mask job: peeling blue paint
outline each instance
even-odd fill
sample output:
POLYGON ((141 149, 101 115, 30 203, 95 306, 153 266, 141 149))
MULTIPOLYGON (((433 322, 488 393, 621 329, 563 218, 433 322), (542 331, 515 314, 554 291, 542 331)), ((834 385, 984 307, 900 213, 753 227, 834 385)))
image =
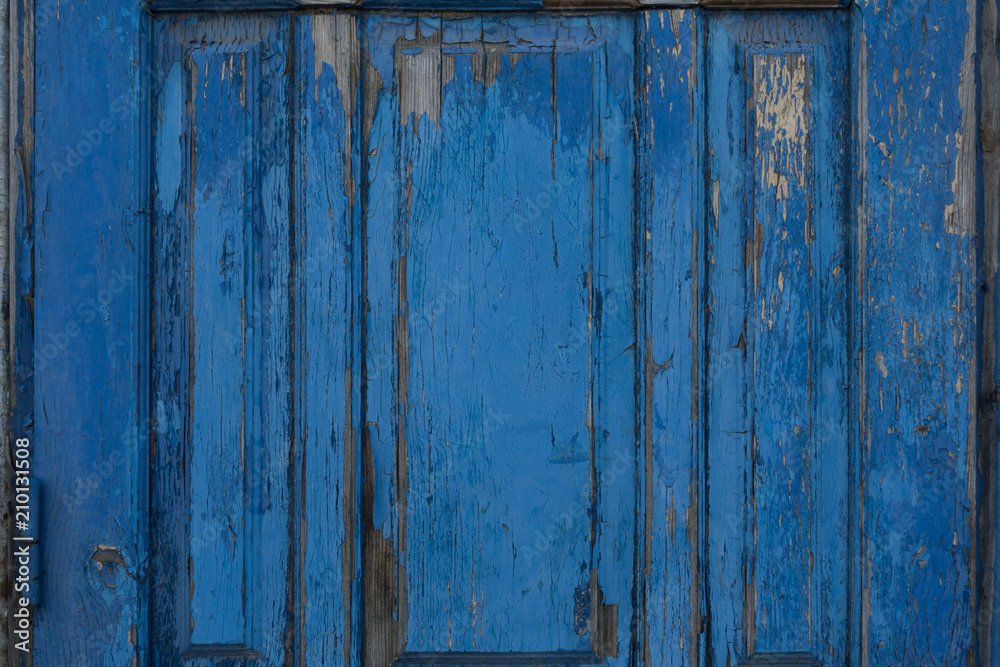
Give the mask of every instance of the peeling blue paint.
POLYGON ((27 156, 15 242, 17 381, 13 426, 35 436, 38 475, 46 488, 43 602, 37 611, 35 664, 389 664, 516 654, 538 664, 676 665, 753 664, 988 664, 992 645, 984 541, 995 539, 981 506, 994 481, 979 446, 980 395, 981 251, 977 59, 979 3, 857 3, 846 11, 661 11, 446 15, 338 11, 155 15, 125 2, 98 0, 36 14, 33 112, 18 135, 27 156))

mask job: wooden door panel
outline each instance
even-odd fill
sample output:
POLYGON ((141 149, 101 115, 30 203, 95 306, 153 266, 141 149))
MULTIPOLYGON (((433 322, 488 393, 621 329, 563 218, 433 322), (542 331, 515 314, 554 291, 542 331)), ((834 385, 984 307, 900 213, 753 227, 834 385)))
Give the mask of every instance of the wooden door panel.
POLYGON ((288 141, 285 73, 289 20, 265 18, 183 18, 159 24, 156 160, 156 220, 153 232, 153 398, 156 411, 153 475, 154 613, 157 620, 154 659, 157 663, 223 660, 279 662, 286 649, 290 507, 289 453, 290 449, 289 190, 290 145, 288 141))
POLYGON ((366 597, 379 611, 366 619, 367 664, 380 664, 401 653, 408 664, 430 664, 438 660, 532 660, 541 664, 598 660, 625 650, 617 629, 629 627, 631 587, 636 429, 632 184, 630 23, 623 20, 371 18, 366 22, 367 49, 382 88, 364 91, 373 104, 368 151, 368 306, 366 472, 366 597))
POLYGON ((842 16, 794 14, 774 19, 729 14, 711 23, 709 31, 708 143, 711 186, 708 291, 708 492, 710 646, 713 661, 733 660, 745 664, 842 665, 847 649, 848 472, 848 332, 849 260, 845 222, 844 154, 846 143, 846 35, 842 16))

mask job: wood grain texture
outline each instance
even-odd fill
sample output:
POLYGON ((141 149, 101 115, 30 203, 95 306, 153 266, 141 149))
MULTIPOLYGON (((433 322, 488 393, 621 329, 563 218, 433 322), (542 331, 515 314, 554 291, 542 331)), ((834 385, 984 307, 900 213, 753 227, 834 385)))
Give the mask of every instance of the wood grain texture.
POLYGON ((979 4, 959 0, 929 7, 907 1, 886 6, 861 1, 853 12, 854 46, 857 62, 857 137, 855 167, 857 232, 860 375, 858 403, 860 450, 858 590, 860 611, 858 661, 862 664, 987 664, 989 657, 978 652, 980 534, 978 524, 981 488, 976 437, 979 395, 977 344, 979 267, 977 263, 977 153, 979 146, 976 76, 979 4))
POLYGON ((366 627, 369 636, 398 636, 390 645, 371 648, 366 662, 372 665, 401 653, 504 654, 593 651, 624 658, 630 641, 634 526, 619 519, 635 512, 635 324, 633 310, 632 145, 628 128, 631 100, 631 24, 620 19, 481 19, 381 18, 367 19, 367 57, 382 87, 371 92, 369 154, 368 265, 368 433, 366 474, 372 478, 365 538, 384 562, 366 562, 372 605, 394 599, 396 613, 366 627))
POLYGON ((287 664, 439 664, 850 665, 991 664, 996 650, 996 484, 995 337, 997 71, 995 2, 858 3, 848 12, 704 12, 695 8, 621 13, 413 16, 374 12, 236 12, 291 4, 202 3, 187 17, 150 16, 125 0, 29 5, 16 64, 27 116, 19 123, 12 309, 16 352, 11 430, 34 437, 44 497, 44 589, 36 629, 36 665, 287 664))
MULTIPOLYGON (((12 32, 9 28, 11 14, 9 4, 5 4, 0 10, 0 25, 6 26, 0 35, 0 97, 3 101, 0 111, 0 174, 0 267, 9 267, 14 238, 12 234, 14 215, 11 193, 11 168, 15 165, 12 159, 14 143, 11 137, 11 107, 21 109, 22 101, 17 94, 11 100, 13 74, 10 65, 10 47, 12 32)), ((5 269, 0 280, 0 312, 7 313, 0 339, 0 406, 4 406, 5 413, 10 415, 12 366, 11 350, 13 349, 9 314, 11 310, 11 274, 5 269)), ((9 651, 10 629, 10 611, 18 601, 13 595, 14 587, 11 575, 14 561, 9 551, 5 548, 0 554, 0 645, 0 665, 9 651)), ((6 510, 14 504, 16 481, 0 491, 0 507, 6 508, 0 513, 0 534, 7 544, 13 540, 16 516, 6 510)), ((16 462, 6 446, 0 454, 0 477, 13 480, 16 462)), ((5 442, 12 442, 10 418, 0 423, 0 437, 5 442)), ((40 516, 36 514, 32 532, 40 534, 40 516)), ((13 114, 19 123, 21 113, 13 114)))
MULTIPOLYGON (((246 191, 246 161, 238 153, 252 121, 245 102, 259 66, 259 49, 232 52, 227 44, 220 50, 196 47, 185 54, 185 63, 167 73, 162 117, 165 122, 184 113, 179 93, 189 86, 191 154, 198 162, 191 170, 195 194, 188 205, 190 262, 188 269, 191 296, 186 315, 190 320, 189 374, 192 384, 188 388, 189 411, 186 448, 190 463, 189 531, 193 542, 189 556, 191 641, 196 644, 243 644, 245 637, 244 565, 248 533, 244 513, 247 479, 244 465, 248 451, 253 456, 253 406, 258 383, 244 379, 257 352, 253 335, 244 331, 244 318, 258 307, 256 295, 247 285, 259 269, 250 259, 255 239, 247 239, 249 213, 240 202, 246 191), (231 177, 220 173, 227 162, 239 165, 231 177), (211 531, 212 539, 202 540, 211 531)), ((163 127, 156 144, 164 147, 157 171, 171 179, 172 158, 167 146, 180 138, 163 127)), ((164 204, 176 190, 175 183, 165 182, 164 204)))
POLYGON ((24 103, 14 124, 18 146, 16 253, 13 275, 17 368, 12 431, 33 438, 36 478, 45 489, 43 540, 52 537, 41 552, 45 603, 35 611, 34 665, 123 665, 144 657, 138 641, 145 627, 145 600, 138 595, 146 574, 145 466, 141 419, 145 415, 141 375, 146 341, 139 313, 145 279, 139 268, 147 238, 149 173, 139 149, 146 131, 143 99, 138 94, 148 61, 142 39, 147 17, 136 2, 101 0, 48 13, 36 12, 33 2, 15 6, 17 90, 24 103), (65 56, 86 35, 85 57, 65 56))
POLYGON ((646 232, 640 239, 645 330, 644 349, 645 385, 642 513, 643 579, 643 665, 700 665, 704 659, 703 624, 703 514, 702 365, 704 357, 702 293, 704 226, 703 138, 704 134, 704 86, 700 72, 704 62, 704 17, 692 10, 646 12, 639 17, 637 67, 641 77, 638 91, 640 152, 638 166, 637 213, 646 232))
POLYGON ((156 98, 156 218, 153 233, 153 378, 157 416, 152 504, 155 603, 153 661, 210 664, 216 659, 259 658, 267 663, 280 662, 292 649, 287 638, 291 523, 291 369, 289 180, 290 150, 287 105, 288 20, 256 18, 181 19, 159 23, 157 61, 162 83, 156 98))
MULTIPOLYGON (((14 379, 19 371, 15 347, 18 309, 22 304, 13 296, 17 294, 12 267, 19 242, 18 233, 25 228, 26 216, 17 208, 23 197, 20 186, 23 175, 15 157, 21 147, 19 131, 28 117, 20 84, 24 73, 12 67, 12 63, 19 63, 24 26, 21 21, 22 8, 15 3, 7 3, 0 11, 0 24, 6 26, 0 38, 0 89, 4 107, 0 112, 0 144, 4 153, 0 158, 0 216, 3 220, 0 236, 0 266, 4 267, 4 275, 0 280, 0 310, 5 331, 0 336, 0 404, 7 416, 0 427, 0 433, 5 442, 14 442, 12 426, 17 421, 13 416, 17 405, 14 379)), ((0 555, 0 598, 3 609, 0 613, 0 665, 10 664, 12 640, 20 639, 13 632, 12 611, 18 601, 14 595, 14 553, 6 547, 0 555)), ((0 493, 0 506, 6 509, 0 513, 0 533, 7 544, 12 543, 16 530, 16 516, 9 511, 16 497, 16 480, 0 493)), ((0 475, 15 480, 16 458, 6 446, 0 457, 0 475)), ((40 514, 36 512, 29 530, 40 536, 42 525, 40 514)))
POLYGON ((295 180, 299 194, 296 203, 296 384, 295 413, 302 450, 296 463, 301 486, 301 501, 298 506, 299 636, 301 655, 306 664, 357 665, 360 657, 360 540, 355 533, 358 502, 356 425, 360 423, 359 386, 359 318, 356 313, 356 286, 361 263, 355 228, 360 216, 360 113, 360 46, 358 17, 339 13, 300 17, 298 24, 296 88, 298 107, 297 115, 295 180))
POLYGON ((984 482, 979 528, 983 536, 982 603, 978 622, 979 632, 977 638, 982 664, 993 664, 993 655, 1000 655, 996 647, 1000 646, 1000 600, 997 596, 998 542, 1000 535, 997 530, 1000 472, 1000 458, 997 451, 998 435, 997 407, 1000 402, 998 390, 997 347, 998 335, 996 279, 1000 252, 1000 149, 1000 58, 998 32, 998 3, 994 0, 983 2, 981 15, 980 116, 980 144, 982 159, 983 191, 981 251, 983 286, 979 308, 982 334, 980 339, 981 373, 979 428, 980 448, 979 454, 984 482))
POLYGON ((846 105, 836 92, 846 86, 847 34, 843 15, 777 14, 760 18, 727 13, 709 24, 708 141, 711 233, 708 238, 708 411, 707 432, 709 660, 714 663, 785 659, 837 666, 846 659, 848 570, 848 301, 849 294, 843 174, 847 127, 846 105))

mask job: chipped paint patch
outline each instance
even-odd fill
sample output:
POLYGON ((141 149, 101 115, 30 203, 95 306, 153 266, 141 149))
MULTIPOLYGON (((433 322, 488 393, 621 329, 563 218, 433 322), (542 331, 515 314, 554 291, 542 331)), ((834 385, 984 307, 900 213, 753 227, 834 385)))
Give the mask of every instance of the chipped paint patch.
POLYGON ((755 168, 760 171, 759 181, 771 187, 777 200, 783 204, 783 219, 787 219, 788 212, 786 204, 792 188, 800 191, 805 188, 809 169, 809 65, 806 53, 754 54, 753 61, 756 137, 767 137, 767 141, 755 142, 755 168))

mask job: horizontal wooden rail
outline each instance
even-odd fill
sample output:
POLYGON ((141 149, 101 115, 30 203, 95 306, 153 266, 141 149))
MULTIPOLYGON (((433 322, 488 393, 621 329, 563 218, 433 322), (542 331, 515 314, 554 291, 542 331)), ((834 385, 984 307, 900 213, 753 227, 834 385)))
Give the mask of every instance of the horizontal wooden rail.
POLYGON ((713 9, 829 9, 849 6, 851 0, 694 0, 564 0, 151 0, 149 5, 152 12, 210 12, 281 11, 310 9, 375 10, 473 12, 487 11, 587 11, 699 7, 713 9))

